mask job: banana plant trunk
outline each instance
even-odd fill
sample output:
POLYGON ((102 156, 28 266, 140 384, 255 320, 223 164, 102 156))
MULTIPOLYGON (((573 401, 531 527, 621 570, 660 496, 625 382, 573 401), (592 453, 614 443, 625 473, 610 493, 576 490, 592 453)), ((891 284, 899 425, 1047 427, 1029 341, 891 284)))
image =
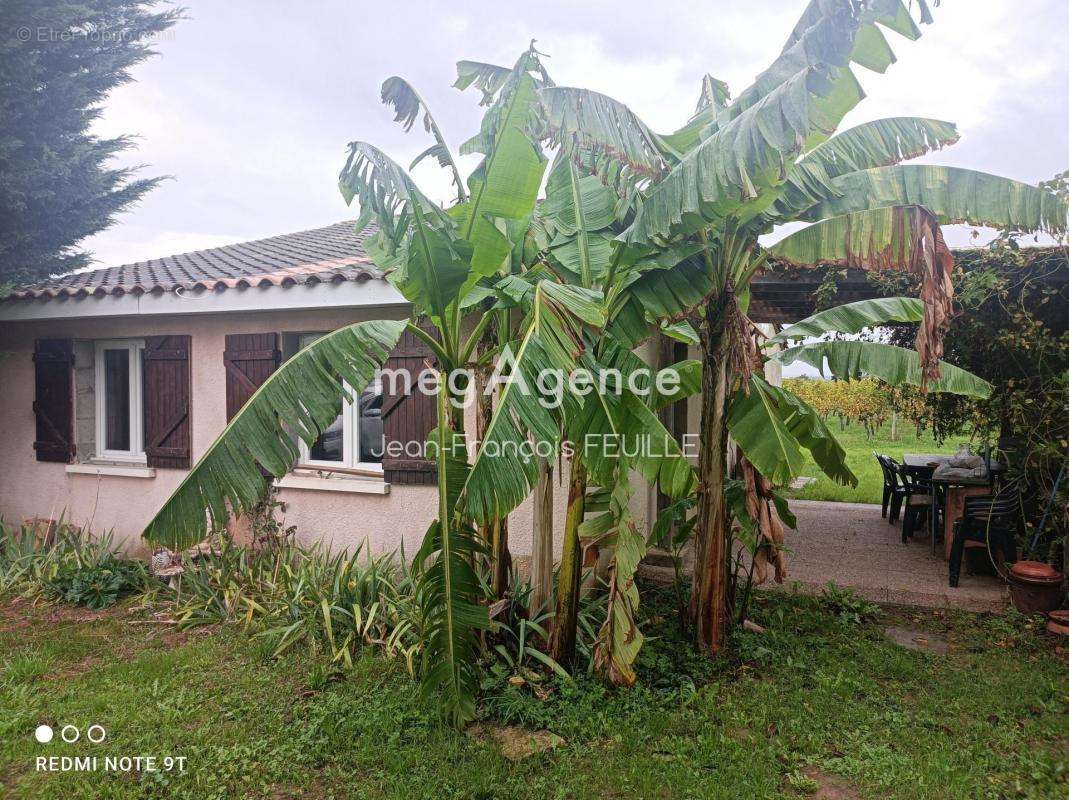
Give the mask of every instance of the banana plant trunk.
POLYGON ((710 302, 701 334, 703 357, 701 408, 701 436, 699 461, 698 520, 696 528, 694 574, 691 610, 695 640, 698 650, 710 657, 715 657, 725 645, 729 626, 728 569, 731 554, 727 552, 729 518, 723 484, 727 476, 727 446, 726 403, 729 380, 727 357, 729 332, 725 330, 720 309, 710 302))
POLYGON ((552 593, 553 558, 553 476, 551 464, 545 459, 539 459, 539 474, 533 497, 533 531, 531 577, 532 591, 530 605, 531 612, 535 613, 549 603, 552 593))
MULTIPOLYGON (((508 589, 511 559, 508 547, 508 531, 507 518, 498 518, 479 525, 479 534, 489 553, 489 564, 491 591, 495 598, 502 598, 508 589)), ((480 368, 475 371, 476 410, 476 438, 479 443, 483 441, 493 415, 493 397, 486 390, 488 382, 488 369, 480 368)), ((481 353, 494 345, 489 330, 479 345, 481 353)))
POLYGON ((503 597, 508 590, 511 564, 511 556, 508 547, 508 525, 507 518, 496 518, 491 524, 491 557, 492 561, 491 588, 494 597, 499 598, 503 597))
POLYGON ((583 520, 587 485, 586 469, 580 456, 576 455, 572 461, 561 563, 558 578, 556 615, 551 644, 551 656, 566 669, 571 666, 575 657, 582 556, 579 534, 579 527, 583 520))

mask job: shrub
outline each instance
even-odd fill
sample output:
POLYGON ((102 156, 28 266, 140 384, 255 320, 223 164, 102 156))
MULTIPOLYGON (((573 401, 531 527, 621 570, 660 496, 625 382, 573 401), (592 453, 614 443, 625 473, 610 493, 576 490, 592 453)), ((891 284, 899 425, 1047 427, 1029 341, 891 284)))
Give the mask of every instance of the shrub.
POLYGON ((42 536, 36 525, 25 524, 17 527, 0 524, 0 594, 15 594, 26 597, 44 597, 99 610, 111 605, 124 596, 145 590, 149 581, 147 569, 141 561, 121 557, 113 546, 111 534, 96 537, 62 521, 50 523, 42 536))
POLYGON ((273 539, 267 548, 238 547, 225 537, 218 548, 189 564, 173 597, 175 619, 181 627, 236 621, 262 641, 275 658, 300 645, 319 657, 350 667, 357 649, 371 645, 384 649, 389 655, 405 657, 410 673, 415 673, 422 627, 415 580, 389 556, 363 557, 361 547, 353 554, 343 553, 331 556, 319 545, 304 547, 286 539, 273 539))
MULTIPOLYGON (((266 537, 264 547, 241 547, 224 537, 217 547, 188 564, 177 588, 164 590, 173 606, 173 618, 181 628, 220 623, 238 623, 260 643, 264 655, 275 659, 301 647, 318 663, 311 682, 322 683, 334 668, 351 668, 361 650, 369 647, 402 660, 413 678, 421 673, 425 636, 423 606, 418 579, 393 555, 369 556, 362 549, 330 555, 322 545, 303 546, 286 535, 266 537)), ((567 676, 561 667, 545 654, 549 611, 542 609, 529 616, 525 611, 530 587, 515 582, 511 599, 493 610, 494 626, 480 642, 489 687, 539 682, 542 676, 567 676)), ((604 616, 605 594, 598 592, 584 596, 580 607, 578 661, 591 669, 599 622, 604 616)))
POLYGON ((881 607, 854 593, 852 589, 839 586, 833 582, 829 582, 823 591, 821 598, 823 605, 844 623, 860 625, 876 619, 883 613, 881 607))

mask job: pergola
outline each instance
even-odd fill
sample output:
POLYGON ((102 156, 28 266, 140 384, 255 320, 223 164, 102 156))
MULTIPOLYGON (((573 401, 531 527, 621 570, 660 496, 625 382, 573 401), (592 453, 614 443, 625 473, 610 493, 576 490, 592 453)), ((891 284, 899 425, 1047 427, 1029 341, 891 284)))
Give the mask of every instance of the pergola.
MULTIPOLYGON (((825 271, 821 269, 791 269, 765 272, 751 280, 751 300, 749 315, 754 322, 786 324, 796 322, 814 313, 816 293, 824 278, 825 271)), ((876 297, 880 294, 869 280, 864 270, 849 268, 844 276, 837 276, 835 299, 827 305, 836 305, 876 297)))
MULTIPOLYGON (((803 269, 777 266, 753 278, 751 285, 751 301, 749 315, 754 322, 785 324, 793 323, 814 313, 817 293, 827 274, 826 269, 803 269)), ((866 271, 859 269, 845 269, 835 276, 836 295, 825 300, 824 308, 879 296, 882 292, 870 281, 866 271)), ((1068 257, 1065 249, 1057 246, 1026 248, 1030 263, 1052 263, 1055 259, 1062 261, 1068 257)), ((972 269, 983 252, 979 247, 953 250, 956 264, 966 270, 972 269)), ((1066 270, 1051 268, 1040 280, 1049 287, 1064 290, 1069 274, 1066 270)))

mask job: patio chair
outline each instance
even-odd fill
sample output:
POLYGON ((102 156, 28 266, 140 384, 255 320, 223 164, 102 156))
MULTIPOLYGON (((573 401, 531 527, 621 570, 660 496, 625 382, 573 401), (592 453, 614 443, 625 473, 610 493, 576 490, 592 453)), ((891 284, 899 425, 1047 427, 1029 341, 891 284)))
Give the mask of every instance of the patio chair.
POLYGON ((902 488, 902 494, 892 500, 893 514, 896 521, 902 513, 902 542, 907 543, 920 523, 927 521, 931 510, 931 484, 918 480, 910 473, 905 464, 894 463, 894 467, 902 488))
POLYGON ((873 450, 873 454, 879 464, 883 477, 883 486, 881 508, 881 517, 887 517, 891 499, 897 486, 897 479, 895 471, 888 465, 889 458, 873 450))
POLYGON ((1015 562, 1017 558, 1016 537, 1019 529, 1020 515, 1020 495, 1015 488, 993 496, 976 496, 966 498, 963 517, 954 524, 954 536, 949 563, 949 587, 958 587, 966 541, 985 542, 990 552, 999 551, 1004 562, 1015 562))
POLYGON ((890 482, 888 522, 892 524, 897 523, 902 514, 903 505, 908 505, 908 498, 914 494, 921 494, 914 479, 907 470, 904 464, 899 463, 889 456, 880 456, 881 465, 887 472, 886 481, 890 482))
POLYGON ((875 454, 884 476, 883 499, 881 510, 881 516, 887 516, 889 524, 895 523, 898 519, 902 504, 908 492, 908 487, 900 479, 898 465, 890 456, 875 454))

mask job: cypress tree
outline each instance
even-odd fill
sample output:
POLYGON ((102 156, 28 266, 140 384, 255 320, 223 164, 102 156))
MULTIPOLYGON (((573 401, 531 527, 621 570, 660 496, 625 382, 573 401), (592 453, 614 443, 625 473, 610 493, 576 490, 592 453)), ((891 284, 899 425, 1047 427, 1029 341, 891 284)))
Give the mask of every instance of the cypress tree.
POLYGON ((91 256, 77 246, 81 240, 111 225, 117 215, 155 186, 162 178, 136 178, 137 167, 117 168, 112 157, 133 145, 130 137, 100 138, 90 131, 111 89, 131 81, 130 68, 154 54, 151 44, 181 16, 181 9, 158 10, 156 0, 3 0, 0 11, 0 287, 38 280, 86 266, 91 256))

